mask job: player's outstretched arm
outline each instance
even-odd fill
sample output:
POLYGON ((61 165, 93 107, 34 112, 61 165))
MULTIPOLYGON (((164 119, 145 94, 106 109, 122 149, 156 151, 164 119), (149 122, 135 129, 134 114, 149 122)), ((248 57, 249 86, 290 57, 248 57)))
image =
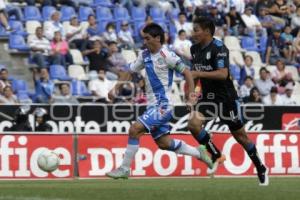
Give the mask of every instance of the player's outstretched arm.
POLYGON ((229 70, 228 72, 228 68, 222 68, 218 69, 214 71, 204 72, 206 71, 193 71, 191 72, 194 79, 203 78, 207 79, 220 80, 226 80, 228 76, 229 70))

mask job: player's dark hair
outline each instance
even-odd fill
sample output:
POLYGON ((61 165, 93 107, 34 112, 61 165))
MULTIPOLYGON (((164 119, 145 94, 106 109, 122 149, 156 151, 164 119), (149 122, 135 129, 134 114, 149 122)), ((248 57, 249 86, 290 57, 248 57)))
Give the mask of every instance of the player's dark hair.
POLYGON ((211 18, 205 17, 198 17, 194 19, 193 22, 194 24, 198 24, 203 30, 209 30, 210 34, 213 36, 215 32, 215 26, 214 22, 211 18))
POLYGON ((143 29, 143 32, 148 34, 152 36, 153 37, 161 36, 160 37, 160 43, 163 44, 164 44, 165 41, 164 32, 163 28, 159 25, 155 23, 152 23, 148 25, 143 29))

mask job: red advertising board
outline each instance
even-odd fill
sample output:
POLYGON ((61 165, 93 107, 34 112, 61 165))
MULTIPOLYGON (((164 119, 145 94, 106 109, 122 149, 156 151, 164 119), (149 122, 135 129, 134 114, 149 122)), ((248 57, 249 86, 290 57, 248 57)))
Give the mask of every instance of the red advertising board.
POLYGON ((47 135, 31 134, 27 135, 0 135, 0 179, 28 179, 35 178, 33 179, 42 178, 42 179, 49 178, 73 178, 74 174, 74 170, 73 169, 74 165, 73 161, 74 156, 73 147, 73 137, 71 134, 65 135, 47 135), (61 159, 59 168, 52 173, 48 173, 43 171, 38 167, 37 162, 37 158, 40 153, 46 149, 50 149, 58 153, 61 159))
MULTIPOLYGON (((132 166, 131 175, 137 177, 179 176, 206 176, 206 166, 201 162, 189 156, 183 156, 167 151, 159 150, 149 135, 141 137, 140 148, 136 155, 135 159, 132 166)), ((82 158, 79 162, 79 176, 83 178, 94 177, 103 177, 105 173, 117 167, 121 164, 127 143, 127 135, 80 135, 78 142, 78 151, 82 158)), ((271 175, 300 175, 300 134, 284 133, 250 133, 249 136, 256 144, 260 155, 263 162, 267 164, 271 175)), ((230 134, 220 133, 213 135, 213 139, 217 145, 227 157, 224 165, 220 166, 216 174, 222 176, 252 176, 256 173, 251 161, 248 157, 246 153, 230 134)), ((197 145, 191 135, 171 135, 175 138, 181 139, 192 145, 197 145)))
POLYGON ((300 113, 284 113, 282 116, 282 130, 300 130, 300 113))

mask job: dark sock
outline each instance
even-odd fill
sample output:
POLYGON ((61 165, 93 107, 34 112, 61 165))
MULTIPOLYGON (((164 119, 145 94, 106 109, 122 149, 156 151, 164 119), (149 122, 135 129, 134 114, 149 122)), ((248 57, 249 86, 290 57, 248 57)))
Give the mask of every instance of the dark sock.
POLYGON ((250 145, 249 143, 246 150, 250 158, 254 164, 258 171, 265 171, 266 169, 264 165, 261 161, 258 155, 257 150, 255 144, 251 143, 250 145))
POLYGON ((211 140, 211 139, 208 133, 203 128, 198 135, 197 138, 196 138, 199 143, 205 145, 207 150, 211 155, 212 156, 212 160, 213 162, 218 158, 222 155, 221 154, 217 147, 215 146, 211 140))

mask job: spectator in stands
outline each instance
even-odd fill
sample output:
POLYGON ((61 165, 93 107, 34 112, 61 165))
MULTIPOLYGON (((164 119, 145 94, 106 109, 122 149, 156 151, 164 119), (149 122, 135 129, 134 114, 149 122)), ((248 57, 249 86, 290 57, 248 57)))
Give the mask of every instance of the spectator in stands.
POLYGON ((245 80, 243 85, 241 85, 240 90, 240 96, 243 98, 249 96, 250 96, 250 92, 251 90, 254 86, 253 82, 253 78, 250 76, 246 76, 245 80))
POLYGON ((87 57, 89 61, 90 65, 89 69, 92 70, 98 71, 101 69, 106 71, 109 65, 108 54, 107 52, 103 50, 101 43, 99 40, 97 40, 93 42, 92 47, 91 49, 88 49, 83 52, 83 55, 87 57))
POLYGON ((294 40, 293 42, 294 58, 295 63, 300 63, 300 30, 297 34, 297 36, 294 40))
POLYGON ((223 38, 225 34, 224 34, 227 30, 227 26, 225 22, 225 15, 224 17, 223 13, 219 12, 217 8, 217 5, 213 4, 209 6, 209 10, 208 17, 209 17, 214 21, 215 25, 215 36, 222 38, 223 38))
POLYGON ((115 41, 113 42, 118 42, 118 39, 116 31, 115 24, 113 22, 109 22, 106 26, 106 27, 105 31, 106 30, 103 34, 103 38, 106 42, 115 41))
POLYGON ((256 15, 253 14, 253 8, 249 6, 247 8, 246 6, 245 12, 241 17, 244 22, 246 26, 246 30, 245 31, 248 35, 253 36, 256 38, 257 36, 258 35, 266 37, 267 35, 267 30, 263 27, 262 26, 256 15))
POLYGON ((294 82, 292 78, 292 74, 286 71, 285 67, 285 63, 283 61, 279 60, 276 63, 276 69, 272 72, 271 76, 272 80, 276 85, 278 87, 278 91, 280 94, 284 93, 285 86, 289 83, 294 84, 294 82))
POLYGON ((190 64, 190 60, 192 59, 190 51, 190 48, 192 45, 191 41, 187 39, 187 36, 185 30, 179 30, 178 35, 174 42, 174 49, 177 55, 178 54, 185 62, 186 63, 190 64))
POLYGON ((283 102, 281 97, 278 93, 277 87, 272 87, 269 95, 265 96, 263 99, 263 103, 266 105, 283 105, 283 102))
POLYGON ((122 49, 123 47, 129 49, 135 48, 134 47, 135 45, 131 30, 130 30, 128 21, 123 21, 121 25, 121 29, 119 33, 118 32, 118 37, 122 45, 121 44, 122 49))
POLYGON ((177 32, 179 32, 181 30, 185 30, 188 38, 192 37, 191 36, 193 27, 192 28, 192 23, 187 21, 186 13, 182 12, 181 11, 178 15, 178 20, 175 20, 174 22, 177 32))
POLYGON ((3 89, 7 86, 11 86, 11 83, 8 78, 8 70, 6 68, 2 68, 0 71, 0 93, 3 93, 3 89))
POLYGON ((112 41, 108 43, 108 52, 109 58, 108 58, 112 66, 110 67, 113 68, 113 73, 119 74, 119 70, 120 71, 124 72, 127 71, 126 65, 128 64, 126 60, 123 55, 119 52, 119 50, 117 46, 117 43, 113 41, 112 41))
POLYGON ((44 32, 45 36, 48 40, 52 41, 54 37, 54 33, 58 31, 60 32, 63 38, 65 38, 65 32, 62 23, 60 21, 60 12, 56 11, 54 11, 51 16, 51 20, 50 22, 45 24, 44 28, 44 32))
POLYGON ((50 81, 48 70, 47 68, 41 68, 39 69, 39 73, 38 75, 36 70, 33 70, 33 77, 35 85, 35 92, 36 92, 35 96, 35 101, 38 103, 49 103, 51 100, 53 95, 54 89, 54 83, 51 79, 50 81))
POLYGON ((242 34, 244 33, 245 24, 242 19, 240 13, 238 13, 235 6, 233 4, 231 7, 230 5, 230 10, 225 17, 226 22, 228 30, 230 35, 235 35, 237 37, 242 34))
POLYGON ((0 0, 0 21, 2 25, 3 25, 6 30, 7 31, 11 31, 11 29, 8 23, 8 18, 6 14, 5 7, 6 9, 6 5, 4 1, 5 0, 0 0))
POLYGON ((300 6, 296 8, 296 12, 292 15, 291 20, 291 28, 294 29, 298 30, 300 27, 300 6))
POLYGON ((287 55, 287 47, 283 40, 280 37, 281 31, 282 30, 277 27, 275 27, 272 32, 274 33, 272 35, 268 37, 266 55, 266 63, 267 65, 272 64, 270 65, 275 65, 277 60, 282 60, 287 64, 291 62, 287 59, 286 59, 285 55, 287 55))
POLYGON ((243 98, 244 103, 263 103, 261 95, 257 87, 253 87, 250 91, 250 95, 245 97, 244 100, 243 98))
POLYGON ((87 45, 87 35, 86 31, 84 31, 82 26, 79 24, 77 16, 72 16, 71 20, 70 21, 70 25, 67 27, 66 34, 67 41, 69 42, 70 48, 75 48, 80 50, 81 51, 85 50, 85 49, 87 45))
POLYGON ((285 45, 285 49, 284 53, 286 58, 291 62, 293 50, 293 47, 292 46, 294 38, 292 34, 291 33, 291 27, 287 25, 286 27, 285 25, 284 32, 282 32, 280 36, 282 41, 283 41, 285 45))
POLYGON ((242 85, 245 81, 246 77, 249 76, 253 78, 255 77, 255 70, 253 66, 253 59, 250 55, 246 55, 244 59, 245 66, 244 64, 244 66, 240 66, 241 68, 240 72, 240 76, 239 85, 242 85))
POLYGON ((0 104, 3 104, 10 105, 19 103, 17 98, 13 93, 11 86, 6 86, 3 88, 3 92, 0 96, 0 104))
POLYGON ((297 104, 297 100, 292 96, 294 88, 293 84, 290 83, 286 85, 285 88, 285 94, 282 95, 282 100, 284 105, 295 105, 297 104))
POLYGON ((7 31, 8 30, 9 32, 10 28, 8 22, 8 18, 12 17, 13 16, 15 20, 21 21, 22 19, 23 21, 23 14, 21 8, 13 5, 10 3, 4 0, 0 0, 0 20, 2 24, 3 24, 7 31))
POLYGON ((61 33, 60 31, 56 31, 54 34, 54 38, 52 42, 51 41, 51 46, 52 54, 51 52, 52 57, 52 61, 54 65, 55 64, 61 65, 66 67, 70 64, 73 64, 73 59, 69 52, 69 48, 68 43, 64 40, 62 38, 61 33))
POLYGON ((101 41, 102 45, 104 45, 103 39, 104 38, 100 37, 101 33, 99 27, 98 29, 98 25, 96 19, 94 15, 89 15, 88 17, 88 21, 89 25, 87 29, 87 31, 88 39, 92 41, 98 40, 101 41))
POLYGON ((43 35, 43 31, 42 27, 37 27, 35 33, 35 35, 28 41, 30 49, 31 49, 31 57, 34 63, 35 63, 40 67, 44 67, 48 66, 47 62, 49 61, 50 51, 51 50, 50 41, 46 38, 43 35))
POLYGON ((97 102, 108 103, 110 102, 110 99, 108 98, 108 94, 111 89, 114 86, 113 83, 106 78, 106 72, 102 69, 101 68, 98 72, 98 78, 90 81, 88 87, 89 89, 92 93, 92 95, 96 96, 97 100, 97 102))
POLYGON ((285 0, 275 0, 272 4, 269 9, 269 13, 273 16, 272 17, 275 21, 283 26, 284 26, 288 23, 289 19, 288 19, 291 12, 290 7, 285 0))
POLYGON ((262 26, 262 27, 266 29, 268 34, 270 34, 272 29, 272 27, 277 26, 280 26, 277 24, 278 25, 274 24, 276 23, 271 16, 272 15, 266 14, 268 13, 268 9, 265 7, 260 7, 259 9, 258 18, 262 26))
POLYGON ((245 9, 245 7, 246 5, 244 0, 232 0, 227 3, 230 8, 233 7, 235 7, 237 13, 242 14, 244 13, 245 9))
POLYGON ((78 100, 73 96, 70 90, 70 85, 68 83, 64 83, 59 85, 60 94, 58 95, 53 95, 52 103, 65 104, 79 104, 78 100))
POLYGON ((263 66, 260 70, 260 78, 255 80, 255 86, 258 88, 259 92, 262 96, 266 96, 270 94, 270 92, 271 88, 275 86, 271 79, 270 79, 268 70, 264 67, 263 66))
POLYGON ((268 9, 271 5, 272 2, 269 0, 258 0, 255 6, 255 13, 258 17, 259 16, 259 12, 261 8, 266 8, 267 14, 268 12, 268 10, 270 9, 268 9))

